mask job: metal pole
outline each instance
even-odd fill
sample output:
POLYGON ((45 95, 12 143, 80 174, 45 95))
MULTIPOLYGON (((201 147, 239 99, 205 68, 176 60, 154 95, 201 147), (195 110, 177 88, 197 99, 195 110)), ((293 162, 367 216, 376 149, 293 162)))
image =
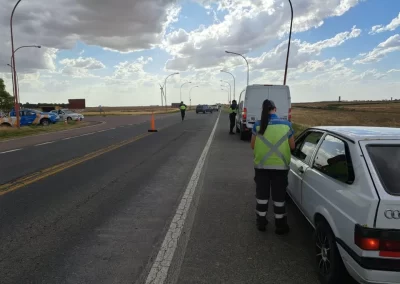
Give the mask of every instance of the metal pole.
POLYGON ((167 86, 166 84, 167 80, 170 76, 179 74, 179 72, 175 72, 177 73, 173 73, 167 76, 164 82, 164 92, 165 106, 167 110, 167 86))
MULTIPOLYGON (((16 83, 18 90, 18 94, 19 92, 19 82, 18 73, 16 79, 16 80, 15 84, 16 83)), ((10 67, 13 71, 13 68, 11 64, 7 64, 9 67, 10 65, 10 67)), ((12 72, 12 78, 14 84, 14 79, 13 74, 12 72)))
POLYGON ((182 87, 186 84, 191 83, 192 82, 186 82, 182 84, 180 88, 180 101, 182 101, 182 87))
POLYGON ((283 85, 286 85, 287 71, 288 67, 289 55, 290 50, 291 36, 292 32, 293 16, 293 7, 291 1, 292 0, 288 0, 290 5, 291 11, 291 18, 290 29, 289 36, 288 47, 286 61, 284 77, 284 80, 283 85))
POLYGON ((231 73, 224 70, 221 70, 221 72, 227 73, 231 75, 233 78, 234 85, 233 90, 234 88, 233 95, 233 99, 235 99, 235 76, 231 73))
POLYGON ((247 67, 247 85, 249 85, 249 65, 247 59, 241 54, 233 52, 228 51, 224 51, 227 53, 234 54, 240 56, 246 61, 247 67))
MULTIPOLYGON (((12 64, 11 64, 13 67, 13 77, 16 78, 16 70, 15 59, 14 52, 15 54, 14 48, 13 29, 12 24, 14 13, 21 0, 18 0, 13 9, 11 14, 10 21, 11 44, 12 50, 12 64)), ((13 84, 14 93, 15 105, 15 110, 17 118, 17 127, 20 128, 20 121, 19 108, 18 91, 15 82, 13 84)))
POLYGON ((229 91, 229 99, 230 101, 232 97, 231 94, 231 84, 228 82, 224 80, 221 80, 221 82, 224 82, 228 84, 230 88, 229 91))

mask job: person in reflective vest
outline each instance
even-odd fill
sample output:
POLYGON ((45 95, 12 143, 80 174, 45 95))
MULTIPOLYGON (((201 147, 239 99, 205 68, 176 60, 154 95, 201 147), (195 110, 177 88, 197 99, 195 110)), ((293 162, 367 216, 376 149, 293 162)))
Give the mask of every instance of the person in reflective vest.
POLYGON ((295 149, 294 131, 290 122, 279 118, 276 114, 276 107, 273 101, 269 100, 264 100, 262 107, 262 111, 261 120, 256 122, 253 128, 252 133, 251 146, 254 152, 254 160, 256 191, 256 222, 258 230, 265 231, 268 223, 267 218, 268 204, 270 200, 270 195, 272 195, 275 223, 275 233, 279 235, 289 233, 289 227, 287 221, 285 201, 286 197, 286 189, 288 185, 288 176, 291 157, 291 150, 295 149))
POLYGON ((238 106, 236 100, 233 100, 231 105, 230 106, 229 111, 230 129, 229 134, 234 134, 233 129, 235 125, 235 120, 237 112, 238 106))
POLYGON ((187 107, 183 102, 182 100, 179 106, 179 107, 181 114, 182 121, 184 120, 185 116, 186 109, 187 107))

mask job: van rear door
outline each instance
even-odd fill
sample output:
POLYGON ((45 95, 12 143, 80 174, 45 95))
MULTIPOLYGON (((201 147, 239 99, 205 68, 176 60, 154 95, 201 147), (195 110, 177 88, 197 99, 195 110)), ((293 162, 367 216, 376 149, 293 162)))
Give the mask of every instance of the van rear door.
POLYGON ((400 185, 399 181, 400 165, 400 140, 368 140, 368 141, 359 141, 372 178, 380 198, 379 206, 376 217, 376 228, 383 229, 400 229, 400 185))
POLYGON ((288 120, 289 118, 289 112, 291 108, 291 100, 289 87, 285 85, 274 85, 269 87, 269 99, 273 101, 274 101, 275 104, 277 109, 277 114, 280 118, 288 120))

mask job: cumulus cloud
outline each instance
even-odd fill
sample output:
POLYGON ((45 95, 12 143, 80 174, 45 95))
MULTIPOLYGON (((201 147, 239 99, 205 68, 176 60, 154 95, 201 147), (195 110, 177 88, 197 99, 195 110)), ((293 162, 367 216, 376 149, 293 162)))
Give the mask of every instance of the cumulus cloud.
POLYGON ((365 64, 377 62, 381 60, 390 53, 400 50, 400 35, 398 34, 397 34, 390 37, 385 41, 381 43, 369 53, 361 55, 362 58, 354 61, 354 64, 365 64))
POLYGON ((399 27, 400 25, 400 11, 398 15, 398 16, 392 20, 389 24, 385 26, 381 25, 376 25, 372 27, 370 32, 368 33, 370 34, 374 34, 381 33, 387 31, 393 31, 399 27))
MULTIPOLYGON (((303 63, 310 60, 313 57, 320 54, 323 49, 336 47, 342 45, 348 40, 358 37, 362 31, 354 26, 351 31, 341 32, 331 38, 313 43, 303 42, 299 40, 295 40, 291 43, 290 58, 290 68, 296 68, 303 63)), ((259 58, 250 58, 252 68, 257 69, 267 69, 272 70, 283 69, 286 61, 287 47, 287 42, 285 41, 279 44, 276 48, 264 53, 259 58)), ((316 62, 315 60, 310 62, 316 62)))
MULTIPOLYGON (((15 46, 30 44, 36 44, 53 49, 72 49, 78 40, 89 45, 95 45, 122 52, 127 52, 152 48, 161 43, 168 26, 177 20, 180 8, 175 4, 176 0, 121 0, 109 1, 87 0, 52 0, 50 6, 48 1, 37 0, 21 1, 14 15, 14 40, 15 46)), ((18 61, 19 71, 38 69, 48 69, 53 67, 54 63, 48 60, 56 58, 46 55, 46 49, 33 50, 29 49, 18 51, 18 61)), ((0 0, 0 16, 1 22, 0 37, 4 40, 0 44, 0 62, 8 62, 11 55, 9 27, 9 19, 13 7, 16 1, 0 0)))
MULTIPOLYGON (((220 64, 226 60, 224 50, 231 50, 240 53, 245 53, 262 46, 272 40, 286 35, 289 29, 290 10, 286 1, 279 1, 259 0, 255 1, 245 0, 223 0, 219 1, 198 1, 207 7, 213 3, 218 6, 217 11, 227 13, 222 21, 206 27, 202 26, 195 30, 189 32, 187 41, 177 45, 168 44, 164 48, 174 57, 166 62, 166 69, 177 70, 185 70, 207 68, 220 64)), ((342 15, 357 4, 360 0, 326 0, 322 6, 318 0, 310 0, 293 2, 295 12, 296 11, 293 28, 294 33, 305 31, 322 25, 324 19, 342 15)), ((343 36, 355 36, 359 31, 355 30, 349 35, 343 36)))
POLYGON ((60 61, 60 64, 71 67, 87 69, 92 70, 101 69, 105 68, 105 65, 97 59, 90 57, 86 58, 80 57, 79 58, 71 59, 64 59, 60 61))

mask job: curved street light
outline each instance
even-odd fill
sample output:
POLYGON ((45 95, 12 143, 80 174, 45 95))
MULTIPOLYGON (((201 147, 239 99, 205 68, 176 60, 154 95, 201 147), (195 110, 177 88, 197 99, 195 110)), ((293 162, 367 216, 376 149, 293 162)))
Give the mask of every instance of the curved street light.
POLYGON ((229 99, 230 101, 232 97, 231 94, 231 88, 232 90, 231 85, 228 81, 222 80, 219 81, 224 82, 228 84, 229 86, 229 99))
POLYGON ((227 51, 225 51, 225 53, 234 54, 240 56, 246 61, 247 67, 247 85, 249 85, 249 65, 247 59, 241 54, 233 52, 227 51))
POLYGON ((231 73, 227 71, 223 70, 220 70, 220 72, 227 73, 231 75, 233 79, 234 86, 233 87, 233 99, 235 99, 235 76, 231 73))
POLYGON ((165 105, 166 109, 168 107, 167 104, 167 87, 166 82, 167 84, 167 79, 171 76, 179 74, 179 72, 174 72, 176 73, 173 73, 167 76, 164 82, 164 93, 165 105))
POLYGON ((186 82, 182 84, 180 88, 180 101, 182 101, 182 88, 185 84, 189 84, 193 82, 186 82))
MULTIPOLYGON (((13 25, 12 27, 14 13, 21 0, 18 0, 13 9, 11 14, 10 21, 11 44, 12 52, 11 51, 12 56, 12 60, 11 64, 13 67, 13 78, 16 78, 16 71, 15 58, 14 54, 15 52, 14 48, 13 31, 13 25)), ((15 108, 17 119, 17 127, 20 128, 20 117, 19 112, 18 95, 18 91, 16 87, 16 84, 13 84, 13 89, 15 104, 15 108)))
POLYGON ((230 99, 229 94, 230 96, 229 91, 228 89, 221 88, 221 90, 223 90, 227 91, 228 95, 228 102, 230 105, 230 99))
POLYGON ((284 77, 284 80, 283 85, 286 85, 286 81, 288 65, 289 57, 290 48, 291 38, 292 31, 293 17, 293 7, 291 1, 292 0, 288 0, 290 5, 291 11, 291 17, 290 30, 289 34, 288 47, 286 61, 284 77))
MULTIPOLYGON (((18 90, 19 93, 19 80, 18 75, 17 73, 16 82, 18 90)), ((11 70, 13 70, 13 66, 11 64, 7 64, 7 66, 11 67, 11 70)), ((15 80, 14 79, 12 75, 12 80, 13 80, 15 80)), ((13 82, 14 85, 14 81, 13 82)))
POLYGON ((195 86, 191 87, 191 89, 189 91, 189 102, 190 100, 189 111, 191 108, 191 92, 193 88, 197 88, 200 86, 195 86))
MULTIPOLYGON (((24 45, 26 46, 21 46, 14 50, 13 54, 14 54, 19 50, 23 48, 41 48, 41 46, 39 45, 24 45)), ((10 62, 10 64, 6 64, 11 67, 12 83, 14 87, 14 74, 13 69, 14 71, 13 62, 13 55, 11 55, 10 62)), ((19 93, 19 84, 17 81, 17 85, 18 95, 19 93)), ((13 94, 15 98, 14 88, 13 86, 13 94)), ((16 74, 17 78, 18 81, 18 75, 16 74)), ((16 72, 16 70, 15 69, 15 74, 16 72)))

